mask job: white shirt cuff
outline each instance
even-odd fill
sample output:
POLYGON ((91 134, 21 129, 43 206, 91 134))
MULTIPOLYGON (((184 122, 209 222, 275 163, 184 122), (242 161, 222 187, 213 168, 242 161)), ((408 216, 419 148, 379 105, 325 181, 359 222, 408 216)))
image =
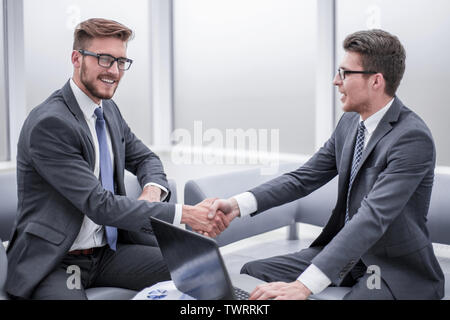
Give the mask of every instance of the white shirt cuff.
POLYGON ((161 197, 160 201, 164 201, 166 198, 168 194, 168 190, 164 187, 158 184, 150 182, 144 185, 144 188, 151 185, 151 186, 155 186, 161 189, 161 197))
POLYGON ((255 197, 252 193, 248 192, 244 192, 233 197, 237 202, 239 207, 240 212, 240 216, 243 217, 251 214, 257 211, 257 201, 255 197))
POLYGON ((296 279, 301 282, 314 294, 318 294, 330 285, 331 283, 330 279, 317 267, 313 263, 296 279))
POLYGON ((174 218, 173 225, 180 227, 181 226, 182 210, 182 204, 176 204, 175 207, 175 214, 174 218))

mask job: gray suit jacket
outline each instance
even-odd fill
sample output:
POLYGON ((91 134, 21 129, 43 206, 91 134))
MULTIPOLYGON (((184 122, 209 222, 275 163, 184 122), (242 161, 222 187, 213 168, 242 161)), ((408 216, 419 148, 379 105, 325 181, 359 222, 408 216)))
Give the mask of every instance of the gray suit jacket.
POLYGON ((375 265, 380 268, 381 276, 387 283, 397 299, 438 299, 444 296, 444 276, 433 251, 426 225, 427 216, 434 177, 435 159, 435 149, 432 136, 425 123, 396 97, 392 105, 378 125, 365 149, 351 190, 347 190, 359 117, 358 113, 347 113, 342 116, 332 136, 318 152, 304 165, 295 171, 288 173, 251 190, 257 200, 259 213, 272 207, 304 197, 329 181, 338 174, 338 196, 336 205, 329 220, 321 233, 311 246, 324 246, 323 250, 311 262, 324 272, 335 285, 339 285, 347 274, 361 258, 366 266, 375 265), (350 192, 349 214, 352 219, 344 226, 347 192, 350 192))
POLYGON ((103 100, 104 115, 110 133, 115 162, 115 195, 105 190, 93 173, 95 162, 95 152, 92 137, 82 112, 78 105, 68 82, 63 88, 55 92, 44 102, 32 110, 24 123, 18 143, 17 164, 18 198, 18 217, 15 222, 14 231, 8 249, 8 275, 5 290, 12 295, 26 298, 30 296, 36 286, 63 258, 71 247, 79 232, 85 214, 98 225, 107 225, 119 228, 119 240, 140 238, 136 234, 151 233, 150 217, 155 217, 172 223, 175 215, 175 205, 167 203, 151 203, 127 198, 124 185, 124 168, 137 176, 141 186, 149 182, 154 182, 163 186, 170 191, 161 161, 132 132, 121 115, 115 103, 111 100, 103 100))

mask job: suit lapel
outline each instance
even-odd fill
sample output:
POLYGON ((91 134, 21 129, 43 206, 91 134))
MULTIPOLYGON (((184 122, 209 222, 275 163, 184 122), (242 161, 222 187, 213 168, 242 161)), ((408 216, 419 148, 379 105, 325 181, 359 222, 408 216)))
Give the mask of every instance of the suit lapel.
POLYGON ((87 136, 92 148, 92 153, 95 150, 92 136, 88 126, 84 118, 84 114, 79 106, 70 86, 70 79, 62 89, 62 94, 67 106, 78 122, 86 135, 87 136))
POLYGON ((356 137, 357 130, 357 126, 360 116, 356 117, 351 125, 351 129, 348 132, 345 141, 342 152, 341 160, 339 168, 339 185, 338 189, 340 194, 346 194, 346 192, 340 192, 346 190, 348 183, 350 175, 351 164, 353 157, 354 148, 356 137))
MULTIPOLYGON (((366 147, 363 151, 361 160, 356 170, 355 180, 360 170, 371 153, 380 140, 387 134, 391 131, 393 127, 391 123, 397 122, 399 116, 401 107, 402 105, 399 99, 396 97, 393 103, 389 109, 380 121, 378 125, 372 135, 366 147)), ((351 154, 353 157, 353 150, 351 154)))
POLYGON ((115 161, 114 161, 116 177, 117 179, 116 181, 117 185, 120 185, 120 181, 123 181, 123 169, 121 165, 122 161, 121 162, 122 152, 119 150, 122 150, 122 137, 119 132, 118 128, 120 128, 113 113, 112 108, 111 102, 107 100, 103 100, 104 117, 110 134, 113 152, 115 161))

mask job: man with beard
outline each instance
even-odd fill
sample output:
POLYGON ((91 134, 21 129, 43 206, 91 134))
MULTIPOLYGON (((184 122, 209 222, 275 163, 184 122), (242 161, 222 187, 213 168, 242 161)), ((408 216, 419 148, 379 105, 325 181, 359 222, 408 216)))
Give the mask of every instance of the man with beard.
POLYGON ((137 290, 171 278, 158 248, 150 245, 151 230, 150 216, 175 224, 189 224, 194 230, 218 235, 228 224, 223 215, 211 223, 207 218, 207 202, 194 206, 173 205, 166 202, 171 195, 161 160, 132 133, 112 98, 125 71, 131 67, 132 60, 127 57, 127 45, 133 31, 117 22, 103 19, 90 19, 78 25, 75 31, 72 56, 73 76, 62 89, 55 92, 44 102, 32 110, 24 123, 18 143, 17 166, 18 190, 18 215, 8 250, 8 276, 5 289, 13 297, 39 299, 87 299, 85 289, 92 287, 119 287, 137 290), (136 175, 144 190, 137 200, 127 198, 124 183, 124 168, 136 175), (74 273, 79 276, 79 281, 69 282, 69 277, 74 273))

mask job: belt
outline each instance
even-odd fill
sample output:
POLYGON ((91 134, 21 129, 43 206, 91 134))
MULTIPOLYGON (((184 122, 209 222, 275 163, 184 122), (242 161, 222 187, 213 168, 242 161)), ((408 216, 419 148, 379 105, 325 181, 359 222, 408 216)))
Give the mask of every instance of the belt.
POLYGON ((91 255, 96 251, 94 250, 98 248, 88 248, 90 249, 85 249, 69 251, 68 254, 71 255, 91 255))

